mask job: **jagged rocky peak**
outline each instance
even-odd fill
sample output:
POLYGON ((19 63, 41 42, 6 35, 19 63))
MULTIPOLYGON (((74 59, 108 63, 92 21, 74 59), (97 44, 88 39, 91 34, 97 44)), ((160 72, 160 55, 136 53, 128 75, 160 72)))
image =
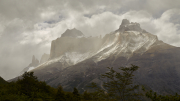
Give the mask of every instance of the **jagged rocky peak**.
POLYGON ((131 22, 130 24, 130 21, 126 19, 123 19, 121 24, 119 28, 119 30, 120 32, 131 31, 146 32, 145 30, 141 29, 140 24, 136 22, 131 22))
POLYGON ((28 72, 33 69, 37 66, 39 65, 39 61, 33 54, 32 59, 32 60, 30 64, 21 71, 19 75, 21 75, 25 72, 28 72))
POLYGON ((124 26, 130 24, 129 20, 125 19, 123 19, 121 25, 124 26))
POLYGON ((31 64, 28 66, 33 66, 34 67, 38 65, 39 64, 39 60, 33 55, 31 64))
POLYGON ((62 37, 83 37, 85 35, 83 33, 75 28, 71 29, 67 29, 61 36, 62 37))
POLYGON ((50 55, 45 53, 44 53, 41 58, 40 63, 41 64, 47 61, 48 61, 50 55))
POLYGON ((36 61, 36 59, 34 55, 33 55, 32 59, 32 63, 36 61))

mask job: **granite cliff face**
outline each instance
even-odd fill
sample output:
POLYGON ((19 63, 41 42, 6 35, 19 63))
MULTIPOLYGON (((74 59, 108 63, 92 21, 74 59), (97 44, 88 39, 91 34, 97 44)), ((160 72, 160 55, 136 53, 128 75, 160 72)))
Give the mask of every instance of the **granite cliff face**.
POLYGON ((65 54, 68 53, 71 55, 76 54, 74 53, 81 54, 85 54, 93 51, 97 51, 99 49, 101 42, 101 38, 97 37, 87 37, 87 38, 82 34, 83 33, 75 29, 69 30, 69 29, 64 32, 66 33, 63 33, 61 37, 56 39, 57 40, 53 40, 51 44, 50 59, 52 59, 60 57, 65 54))
POLYGON ((75 29, 70 29, 72 30, 68 29, 60 36, 63 37, 77 37, 75 38, 80 37, 84 37, 84 34, 80 31, 74 28, 75 29))
POLYGON ((33 54, 32 59, 32 60, 30 64, 25 68, 21 71, 20 75, 27 71, 29 71, 33 69, 37 66, 39 65, 39 61, 33 54))
POLYGON ((33 55, 31 63, 25 68, 21 71, 20 75, 24 73, 25 72, 27 72, 34 69, 39 65, 45 63, 43 62, 47 62, 49 58, 49 54, 44 53, 41 58, 40 63, 39 60, 33 55))
POLYGON ((126 31, 134 31, 147 33, 145 30, 141 29, 140 24, 135 22, 131 22, 130 24, 129 20, 125 19, 123 19, 121 24, 119 28, 119 32, 124 33, 126 31))
POLYGON ((41 58, 40 63, 41 64, 47 61, 48 61, 50 55, 45 53, 44 53, 41 58))
POLYGON ((149 87, 155 91, 159 93, 165 93, 180 92, 180 80, 179 82, 180 74, 180 69, 179 65, 180 57, 180 48, 169 45, 161 41, 154 35, 149 33, 143 29, 141 29, 140 24, 136 23, 130 22, 126 19, 124 19, 121 24, 119 29, 106 35, 102 38, 94 37, 81 37, 84 36, 80 31, 67 30, 61 37, 56 39, 52 41, 51 46, 51 51, 49 60, 39 65, 31 71, 34 71, 36 76, 38 76, 39 80, 46 81, 50 86, 56 87, 60 85, 66 90, 72 91, 73 87, 77 87, 81 91, 85 91, 87 85, 93 81, 102 86, 102 81, 99 75, 103 73, 107 72, 106 67, 113 67, 116 69, 122 66, 128 66, 132 64, 139 66, 140 68, 135 74, 135 83, 145 85, 149 87))
POLYGON ((39 64, 39 60, 36 58, 35 57, 33 54, 32 61, 29 66, 31 66, 35 67, 39 64))

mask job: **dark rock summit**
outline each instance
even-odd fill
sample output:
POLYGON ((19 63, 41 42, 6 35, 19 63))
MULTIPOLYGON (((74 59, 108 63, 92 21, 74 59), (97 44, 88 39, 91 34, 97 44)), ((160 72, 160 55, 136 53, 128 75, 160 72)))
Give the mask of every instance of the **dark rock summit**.
POLYGON ((29 68, 32 68, 33 66, 33 68, 39 65, 39 60, 33 55, 31 63, 20 72, 20 75, 29 70, 29 68))
POLYGON ((123 19, 121 25, 119 26, 124 26, 130 24, 129 20, 125 19, 123 19))
POLYGON ((123 19, 121 24, 119 28, 119 31, 123 33, 123 32, 128 31, 135 31, 142 32, 143 30, 141 28, 139 23, 133 22, 130 23, 129 20, 125 19, 123 19))
POLYGON ((68 29, 60 36, 63 37, 83 37, 84 35, 82 32, 74 28, 75 29, 68 29))
POLYGON ((33 54, 32 61, 29 66, 32 67, 37 67, 35 66, 39 65, 39 60, 36 58, 35 57, 33 54))

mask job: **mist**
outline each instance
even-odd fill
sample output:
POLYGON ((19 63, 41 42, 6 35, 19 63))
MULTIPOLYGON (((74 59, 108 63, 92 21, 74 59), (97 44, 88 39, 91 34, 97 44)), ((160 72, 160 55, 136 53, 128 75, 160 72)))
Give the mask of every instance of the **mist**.
POLYGON ((20 72, 31 63, 32 56, 34 55, 39 60, 44 53, 50 54, 51 41, 59 37, 68 29, 76 28, 82 32, 86 36, 95 36, 104 35, 118 29, 121 23, 122 19, 128 19, 132 22, 136 22, 140 23, 142 28, 151 33, 158 36, 158 38, 166 43, 179 47, 180 45, 180 1, 178 0, 170 1, 172 0, 125 0, 86 0, 58 0, 60 1, 52 0, 33 0, 29 1, 25 0, 16 0, 10 1, 4 0, 0 0, 0 76, 7 80, 19 75, 20 72))

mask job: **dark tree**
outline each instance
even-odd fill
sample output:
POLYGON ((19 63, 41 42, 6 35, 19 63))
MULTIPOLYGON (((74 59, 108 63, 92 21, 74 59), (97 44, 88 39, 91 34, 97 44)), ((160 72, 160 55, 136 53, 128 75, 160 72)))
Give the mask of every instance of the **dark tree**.
POLYGON ((132 67, 120 67, 120 72, 115 71, 113 68, 109 68, 108 66, 109 72, 106 73, 102 75, 102 78, 108 78, 109 82, 104 82, 104 86, 109 94, 113 97, 120 100, 121 101, 127 101, 139 99, 139 95, 141 94, 133 92, 138 88, 138 85, 134 85, 132 80, 134 75, 132 74, 140 67, 133 65, 130 66, 132 67))
POLYGON ((95 83, 93 83, 91 84, 92 88, 96 88, 96 91, 98 99, 102 99, 104 98, 106 100, 111 100, 128 101, 132 101, 139 100, 139 97, 142 95, 139 93, 134 91, 138 88, 138 85, 134 85, 133 82, 133 73, 140 67, 133 65, 130 66, 132 67, 120 67, 119 69, 120 71, 118 72, 113 69, 113 67, 111 68, 108 67, 109 70, 110 71, 102 75, 102 78, 106 78, 107 80, 108 81, 104 82, 103 87, 106 89, 99 89, 95 83))
POLYGON ((74 88, 73 93, 74 97, 74 101, 80 101, 80 95, 77 89, 78 88, 74 88))
POLYGON ((66 101, 66 96, 64 91, 63 90, 62 86, 59 86, 58 89, 55 99, 55 101, 66 101))
POLYGON ((34 92, 36 92, 40 89, 36 86, 38 85, 38 81, 36 75, 35 77, 33 72, 25 72, 22 76, 23 78, 22 79, 17 81, 18 84, 20 84, 20 89, 21 93, 26 95, 30 97, 33 97, 34 96, 34 92))

